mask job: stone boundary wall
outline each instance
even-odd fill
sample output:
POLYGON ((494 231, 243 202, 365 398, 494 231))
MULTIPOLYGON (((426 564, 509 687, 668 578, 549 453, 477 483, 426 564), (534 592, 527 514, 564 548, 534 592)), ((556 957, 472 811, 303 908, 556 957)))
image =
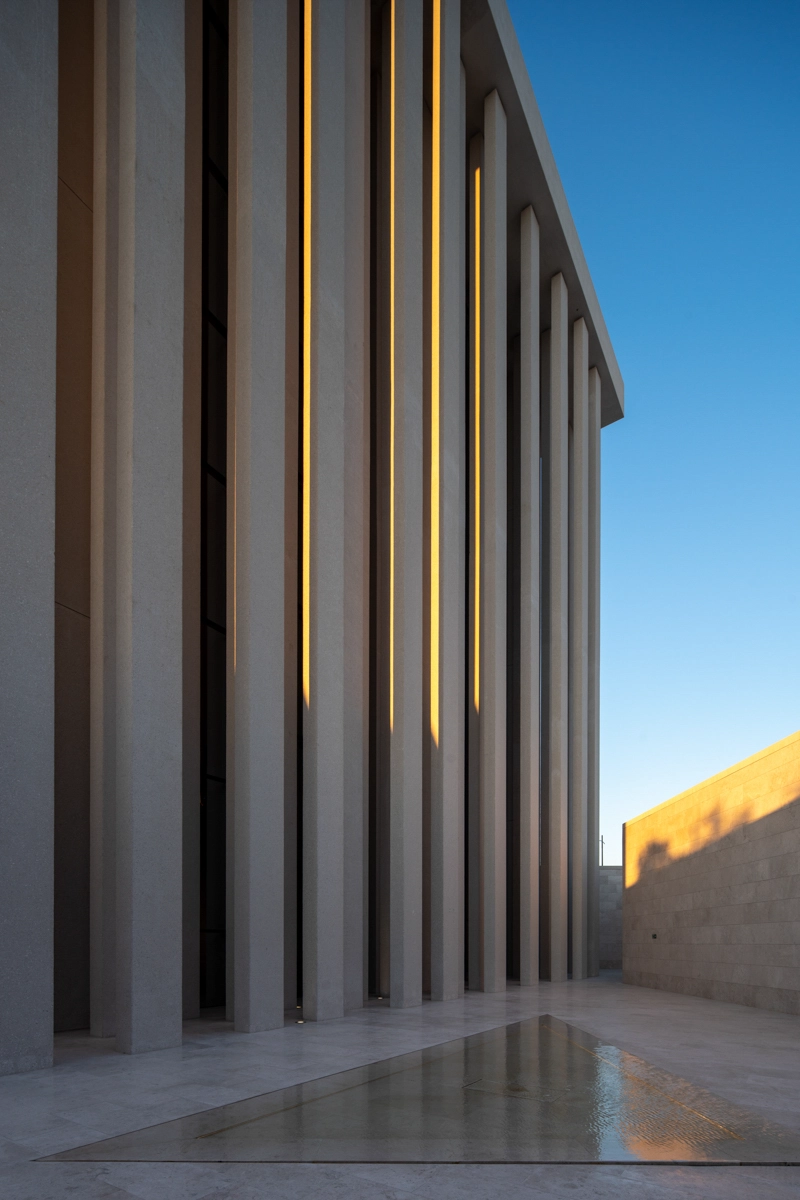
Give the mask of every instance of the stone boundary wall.
POLYGON ((599 963, 600 969, 622 969, 622 913, 623 891, 623 867, 619 864, 599 867, 599 920, 600 942, 599 963))
POLYGON ((624 829, 623 982, 800 1015, 800 731, 625 824, 624 829))

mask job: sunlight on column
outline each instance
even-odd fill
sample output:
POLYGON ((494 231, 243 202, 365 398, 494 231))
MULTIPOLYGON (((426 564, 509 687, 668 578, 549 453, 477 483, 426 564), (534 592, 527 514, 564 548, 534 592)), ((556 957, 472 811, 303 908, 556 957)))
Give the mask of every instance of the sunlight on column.
POLYGON ((311 508, 311 277, 312 161, 312 0, 305 0, 304 21, 303 210, 303 409, 302 414, 303 436, 302 538, 302 683, 305 706, 310 704, 310 623, 311 591, 310 568, 311 508))
POLYGON ((432 737, 437 746, 439 742, 440 668, 440 318, 441 190, 441 0, 433 0, 432 131, 432 214, 431 255, 431 477, 430 578, 430 724, 432 737))
POLYGON ((476 167, 474 181, 474 262, 474 338, 475 342, 474 357, 475 382, 474 415, 475 470, 474 489, 475 498, 474 509, 474 539, 475 545, 474 572, 474 707, 477 713, 480 709, 480 639, 481 605, 480 587, 481 575, 481 168, 476 167))
POLYGON ((395 354, 395 265, 396 249, 395 244, 396 130, 396 3, 392 0, 390 19, 390 261, 390 334, 389 338, 390 404, 390 511, 389 618, 389 724, 392 731, 394 723, 394 642, 395 604, 395 377, 396 373, 395 354))

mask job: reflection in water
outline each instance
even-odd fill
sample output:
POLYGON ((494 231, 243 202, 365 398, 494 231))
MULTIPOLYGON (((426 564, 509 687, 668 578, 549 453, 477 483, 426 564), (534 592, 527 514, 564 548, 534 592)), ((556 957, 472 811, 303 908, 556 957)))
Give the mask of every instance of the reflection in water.
POLYGON ((785 1161, 800 1158, 800 1141, 787 1131, 772 1125, 553 1017, 542 1017, 319 1079, 55 1156, 59 1159, 103 1160, 401 1162, 785 1161))

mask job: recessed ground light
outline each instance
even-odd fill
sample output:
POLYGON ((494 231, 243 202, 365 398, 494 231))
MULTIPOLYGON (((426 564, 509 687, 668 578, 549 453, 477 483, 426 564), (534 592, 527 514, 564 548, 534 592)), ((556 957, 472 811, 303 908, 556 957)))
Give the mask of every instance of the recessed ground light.
POLYGON ((298 1024, 302 1024, 304 1023, 304 1019, 300 1018, 296 1020, 297 1025, 298 1024))

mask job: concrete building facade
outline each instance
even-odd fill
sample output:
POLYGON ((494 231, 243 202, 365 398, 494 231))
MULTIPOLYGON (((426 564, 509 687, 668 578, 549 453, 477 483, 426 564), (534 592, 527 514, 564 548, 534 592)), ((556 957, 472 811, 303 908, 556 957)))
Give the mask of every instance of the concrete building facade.
POLYGON ((599 516, 600 428, 623 416, 623 384, 504 0, 35 0, 5 6, 0 23, 4 187, 0 189, 2 654, 0 906, 0 1073, 49 1065, 54 1031, 88 1028, 130 1053, 179 1044, 182 1020, 223 1006, 238 1032, 270 1029, 301 1007, 304 1019, 331 1019, 380 995, 399 1008, 517 981, 582 979, 599 971, 598 842, 599 516))
POLYGON ((623 982, 800 1015, 800 731, 624 824, 623 982))

